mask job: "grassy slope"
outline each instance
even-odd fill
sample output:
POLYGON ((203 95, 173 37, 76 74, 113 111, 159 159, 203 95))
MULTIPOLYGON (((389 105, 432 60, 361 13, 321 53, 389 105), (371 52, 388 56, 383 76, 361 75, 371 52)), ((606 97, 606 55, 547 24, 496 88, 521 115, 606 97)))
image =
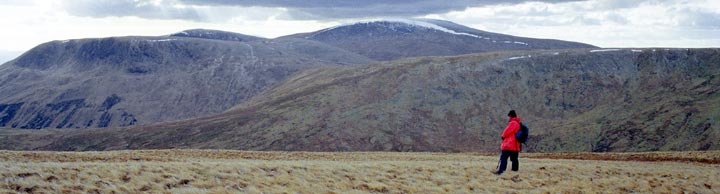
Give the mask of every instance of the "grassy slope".
POLYGON ((170 148, 213 148, 255 150, 380 151, 495 151, 498 147, 500 133, 505 124, 507 109, 517 109, 532 131, 526 151, 550 152, 567 151, 642 151, 665 150, 713 150, 719 148, 720 136, 718 128, 720 96, 720 55, 718 49, 646 49, 638 53, 627 49, 608 52, 591 52, 587 49, 569 50, 484 53, 453 57, 416 58, 351 67, 332 67, 303 71, 235 108, 222 114, 206 118, 117 129, 77 130, 44 138, 55 141, 43 146, 13 144, 13 149, 88 150, 170 148))
POLYGON ((21 192, 115 192, 124 193, 145 192, 196 193, 200 192, 219 193, 233 192, 266 193, 454 193, 546 192, 555 193, 565 192, 656 193, 670 193, 687 192, 710 193, 719 192, 720 172, 718 164, 720 153, 716 151, 702 152, 601 154, 580 153, 567 155, 521 154, 521 173, 509 172, 498 177, 489 173, 497 164, 497 156, 482 154, 413 153, 369 153, 363 152, 343 153, 289 152, 249 152, 218 150, 139 150, 133 151, 90 152, 20 152, 0 151, 0 192, 6 193, 21 192), (669 156, 678 156, 682 158, 674 162, 600 161, 549 159, 545 158, 571 157, 578 156, 603 156, 607 158, 628 159, 628 155, 647 158, 663 158, 669 156), (682 162, 697 159, 711 159, 714 164, 704 163, 682 162))

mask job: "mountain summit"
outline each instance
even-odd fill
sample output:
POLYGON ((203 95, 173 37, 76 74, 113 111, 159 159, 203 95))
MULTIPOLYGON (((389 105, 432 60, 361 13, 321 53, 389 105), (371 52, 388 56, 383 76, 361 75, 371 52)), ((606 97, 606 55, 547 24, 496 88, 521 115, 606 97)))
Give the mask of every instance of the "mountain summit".
POLYGON ((491 51, 514 50, 549 49, 582 48, 597 48, 592 45, 581 43, 557 40, 527 38, 482 31, 444 20, 418 19, 394 19, 392 20, 376 20, 346 24, 308 33, 295 34, 285 37, 301 38, 318 41, 345 49, 368 57, 377 60, 392 60, 406 57, 427 56, 446 56, 491 51))
POLYGON ((264 38, 237 33, 224 31, 215 30, 201 29, 191 29, 168 35, 174 37, 189 37, 194 38, 213 39, 218 40, 239 41, 246 41, 263 40, 264 38))

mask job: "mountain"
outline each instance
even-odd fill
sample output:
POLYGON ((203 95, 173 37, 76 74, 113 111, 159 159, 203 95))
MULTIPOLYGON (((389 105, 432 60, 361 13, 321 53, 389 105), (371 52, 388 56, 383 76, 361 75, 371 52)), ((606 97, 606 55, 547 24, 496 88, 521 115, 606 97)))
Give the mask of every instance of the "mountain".
POLYGON ((665 150, 720 150, 720 110, 716 108, 720 103, 720 49, 569 49, 560 50, 495 52, 449 57, 430 57, 406 59, 355 66, 327 67, 303 70, 242 104, 215 116, 174 122, 95 130, 82 129, 57 132, 35 133, 9 130, 0 133, 5 143, 0 144, 1 149, 83 150, 184 148, 212 148, 252 150, 365 151, 498 151, 500 134, 507 122, 506 114, 511 109, 516 109, 530 130, 530 137, 524 151, 642 151, 665 150))
POLYGON ((236 33, 203 29, 191 29, 165 36, 147 37, 118 37, 56 41, 45 43, 34 48, 15 59, 0 66, 0 127, 30 129, 53 128, 98 128, 170 121, 206 116, 221 112, 248 99, 299 70, 323 66, 361 64, 403 57, 434 55, 454 55, 481 51, 552 48, 594 47, 586 44, 552 40, 530 39, 480 31, 446 21, 436 20, 399 20, 370 22, 345 25, 310 33, 272 39, 268 39, 236 33))
POLYGON ((209 30, 189 30, 167 36, 149 37, 119 37, 55 41, 42 44, 0 67, 0 127, 31 129, 50 128, 88 128, 120 126, 186 119, 219 113, 250 98, 255 94, 284 79, 299 70, 326 65, 343 65, 368 63, 374 60, 318 42, 300 39, 271 40, 234 33, 209 30))
POLYGON ((446 56, 481 52, 511 50, 554 49, 581 48, 598 48, 592 45, 581 43, 557 40, 526 38, 482 31, 457 24, 449 21, 425 19, 404 20, 384 20, 361 22, 337 26, 313 32, 290 35, 285 37, 301 38, 318 41, 345 49, 368 57, 377 60, 390 60, 408 57, 427 56, 446 56))

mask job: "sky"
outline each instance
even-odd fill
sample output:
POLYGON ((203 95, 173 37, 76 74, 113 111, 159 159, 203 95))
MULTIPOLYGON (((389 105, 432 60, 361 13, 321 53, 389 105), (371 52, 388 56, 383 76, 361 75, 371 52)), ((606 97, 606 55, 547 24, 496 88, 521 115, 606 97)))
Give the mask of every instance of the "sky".
POLYGON ((39 44, 55 40, 137 35, 146 36, 166 35, 188 29, 202 28, 229 31, 269 38, 297 33, 314 31, 337 25, 376 19, 427 18, 447 20, 481 30, 526 37, 559 39, 587 43, 602 47, 720 47, 720 1, 716 0, 543 0, 535 1, 513 0, 306 0, 0 0, 0 27, 0 63, 10 60, 39 44))

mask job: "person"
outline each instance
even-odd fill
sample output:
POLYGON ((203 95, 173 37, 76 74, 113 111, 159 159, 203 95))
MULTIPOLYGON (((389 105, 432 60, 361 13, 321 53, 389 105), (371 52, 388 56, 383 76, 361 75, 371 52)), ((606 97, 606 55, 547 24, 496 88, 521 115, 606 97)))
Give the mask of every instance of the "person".
POLYGON ((499 175, 506 171, 507 165, 507 160, 509 157, 512 162, 512 171, 519 171, 519 163, 518 159, 519 153, 521 149, 521 144, 517 141, 516 137, 516 133, 520 130, 520 126, 521 118, 517 116, 515 110, 511 110, 508 114, 509 122, 507 126, 504 130, 501 136, 502 141, 501 148, 500 164, 497 170, 492 173, 499 175))

